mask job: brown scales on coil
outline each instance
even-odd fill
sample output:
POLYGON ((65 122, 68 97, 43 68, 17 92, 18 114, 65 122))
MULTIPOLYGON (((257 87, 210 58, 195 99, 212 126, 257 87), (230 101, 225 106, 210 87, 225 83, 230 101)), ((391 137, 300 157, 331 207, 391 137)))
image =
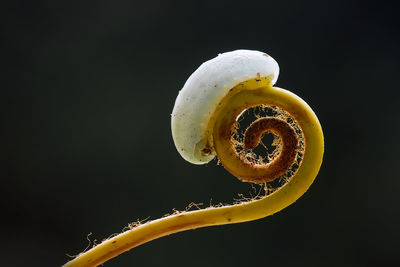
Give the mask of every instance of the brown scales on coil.
POLYGON ((260 142, 262 135, 267 132, 271 132, 281 137, 282 145, 279 156, 269 163, 259 167, 268 168, 269 170, 270 177, 266 178, 265 181, 271 181, 286 173, 290 166, 295 162, 298 146, 298 142, 296 133, 292 127, 286 122, 277 118, 260 118, 253 122, 244 134, 244 138, 243 149, 247 150, 257 147, 260 142))
POLYGON ((294 174, 301 163, 301 159, 304 148, 304 142, 301 129, 297 123, 288 114, 276 107, 261 107, 261 111, 271 113, 265 115, 254 113, 256 120, 252 122, 242 134, 242 138, 240 138, 239 121, 231 125, 230 133, 231 137, 230 143, 235 150, 232 155, 238 160, 236 164, 240 165, 239 169, 247 169, 250 171, 242 172, 231 171, 236 177, 245 182, 258 183, 265 183, 269 191, 274 191, 289 179, 294 174), (272 133, 275 137, 271 146, 276 148, 272 153, 268 152, 266 157, 255 154, 255 148, 261 144, 266 150, 268 149, 261 140, 265 133, 272 133))

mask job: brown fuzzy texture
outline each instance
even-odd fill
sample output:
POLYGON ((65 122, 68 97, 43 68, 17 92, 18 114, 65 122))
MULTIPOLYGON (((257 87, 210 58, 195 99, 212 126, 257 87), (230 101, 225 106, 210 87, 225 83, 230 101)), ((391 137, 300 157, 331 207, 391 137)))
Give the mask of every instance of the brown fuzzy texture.
POLYGON ((262 135, 267 132, 272 132, 280 137, 282 144, 279 156, 269 163, 260 165, 246 160, 246 165, 255 170, 265 172, 266 175, 257 177, 238 177, 243 181, 259 183, 272 181, 282 175, 285 174, 295 161, 298 150, 298 137, 294 129, 285 121, 281 119, 272 117, 256 119, 245 131, 243 149, 247 150, 257 147, 260 142, 262 135))

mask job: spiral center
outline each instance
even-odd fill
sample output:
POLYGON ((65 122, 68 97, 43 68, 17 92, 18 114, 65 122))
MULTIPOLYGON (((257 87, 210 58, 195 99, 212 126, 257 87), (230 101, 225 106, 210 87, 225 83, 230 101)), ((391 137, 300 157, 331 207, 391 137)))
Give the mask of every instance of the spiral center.
POLYGON ((266 164, 272 161, 280 155, 282 142, 280 136, 270 131, 267 131, 261 135, 259 143, 254 147, 252 148, 244 148, 250 154, 255 154, 259 160, 259 164, 266 164))
POLYGON ((280 185, 287 182, 290 177, 296 172, 301 162, 302 156, 304 149, 304 142, 300 128, 292 117, 282 110, 275 106, 262 105, 247 109, 238 117, 234 126, 231 141, 240 160, 250 167, 255 170, 267 170, 268 175, 256 177, 249 179, 241 177, 244 181, 271 182, 280 185))

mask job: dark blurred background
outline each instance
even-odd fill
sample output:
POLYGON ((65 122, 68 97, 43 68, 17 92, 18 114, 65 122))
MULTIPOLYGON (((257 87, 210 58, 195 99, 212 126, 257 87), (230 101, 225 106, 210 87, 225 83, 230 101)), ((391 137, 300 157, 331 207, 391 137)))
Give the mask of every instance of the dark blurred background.
POLYGON ((389 1, 161 1, 16 1, 1 2, 2 64, 0 98, 0 127, 1 225, 0 266, 59 266, 70 259, 65 254, 77 254, 87 247, 86 236, 100 241, 138 219, 156 219, 174 208, 182 210, 190 203, 231 203, 238 193, 249 194, 251 187, 235 179, 214 161, 204 166, 191 165, 180 157, 174 146, 170 131, 170 116, 176 96, 191 73, 203 62, 222 52, 243 48, 265 51, 279 62, 282 71, 276 86, 289 89, 307 101, 319 117, 325 133, 326 148, 324 161, 317 179, 308 192, 293 205, 273 216, 254 222, 194 230, 166 237, 141 246, 110 261, 106 266, 399 266, 400 212, 398 161, 400 128, 398 104, 399 88, 399 30, 398 9, 389 1))

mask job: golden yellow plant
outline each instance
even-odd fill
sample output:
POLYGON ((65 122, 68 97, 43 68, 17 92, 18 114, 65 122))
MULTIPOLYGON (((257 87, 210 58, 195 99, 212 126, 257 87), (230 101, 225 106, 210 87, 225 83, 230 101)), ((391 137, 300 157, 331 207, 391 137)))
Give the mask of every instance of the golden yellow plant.
POLYGON ((323 132, 317 117, 309 106, 301 98, 286 90, 274 86, 279 70, 277 63, 267 55, 258 51, 239 50, 223 54, 205 63, 191 76, 178 97, 172 116, 172 128, 176 146, 184 158, 193 163, 200 164, 206 163, 216 155, 226 169, 241 180, 256 183, 267 183, 286 176, 285 184, 270 192, 266 192, 265 196, 236 204, 178 213, 142 224, 109 239, 81 254, 69 262, 64 266, 97 266, 122 253, 147 242, 168 235, 186 230, 209 226, 244 222, 263 218, 279 211, 293 203, 308 190, 318 173, 322 161, 324 149, 323 132), (238 119, 243 112, 255 107, 270 108, 275 111, 275 115, 260 117, 247 128, 241 140, 236 138, 239 125, 238 119), (272 132, 276 137, 275 143, 278 151, 266 162, 256 158, 251 150, 259 144, 262 135, 267 132, 272 132), (191 97, 192 90, 195 90, 196 97, 191 97), (207 96, 201 96, 201 89, 207 96), (200 101, 197 105, 193 101, 200 101))

